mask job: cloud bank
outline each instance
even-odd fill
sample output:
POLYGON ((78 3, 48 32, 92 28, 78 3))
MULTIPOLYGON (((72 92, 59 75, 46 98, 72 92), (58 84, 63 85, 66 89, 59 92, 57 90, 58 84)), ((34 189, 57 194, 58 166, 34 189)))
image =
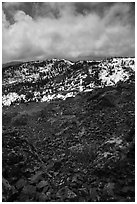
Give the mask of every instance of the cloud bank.
POLYGON ((72 59, 71 60, 89 57, 90 58, 98 57, 121 56, 134 56, 135 52, 135 36, 133 4, 127 3, 64 3, 20 3, 16 2, 14 3, 4 3, 3 6, 2 29, 2 51, 3 63, 15 60, 30 60, 52 58, 52 57, 72 59))

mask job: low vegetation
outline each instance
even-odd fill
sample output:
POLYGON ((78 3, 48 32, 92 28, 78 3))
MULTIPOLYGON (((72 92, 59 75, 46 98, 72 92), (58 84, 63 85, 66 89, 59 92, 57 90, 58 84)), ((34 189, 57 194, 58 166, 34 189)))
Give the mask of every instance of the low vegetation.
POLYGON ((3 174, 3 201, 8 202, 53 202, 57 201, 68 202, 72 201, 85 202, 135 202, 135 165, 134 161, 135 153, 135 129, 134 90, 135 86, 134 82, 122 83, 114 87, 106 87, 96 89, 92 92, 78 94, 76 98, 70 98, 63 101, 55 100, 50 103, 45 103, 45 107, 40 110, 36 108, 36 104, 30 104, 25 106, 19 105, 17 109, 22 108, 22 112, 11 106, 10 109, 3 108, 3 138, 2 143, 3 149, 3 164, 2 168, 3 174))

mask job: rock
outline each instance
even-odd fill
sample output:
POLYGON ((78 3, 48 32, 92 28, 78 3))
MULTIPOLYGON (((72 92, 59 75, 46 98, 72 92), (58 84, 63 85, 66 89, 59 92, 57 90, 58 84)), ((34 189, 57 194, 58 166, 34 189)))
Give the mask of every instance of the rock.
POLYGON ((28 195, 32 196, 36 194, 36 187, 32 185, 28 185, 26 186, 22 189, 22 193, 28 195))
POLYGON ((30 182, 33 183, 37 183, 40 179, 44 178, 42 177, 43 173, 42 171, 38 171, 37 173, 30 178, 30 182))
POLYGON ((16 154, 15 152, 11 152, 10 154, 9 152, 8 159, 9 159, 8 164, 13 164, 11 165, 15 164, 20 163, 18 162, 23 161, 23 156, 21 155, 16 154))
POLYGON ((56 197, 62 198, 66 198, 72 200, 76 198, 77 196, 75 193, 66 186, 67 187, 64 187, 57 192, 56 197))
POLYGON ((79 202, 86 202, 86 198, 84 197, 79 197, 78 203, 79 202))
POLYGON ((47 199, 46 197, 47 201, 50 201, 51 200, 51 196, 52 192, 51 191, 53 190, 49 189, 46 193, 46 195, 47 199))
POLYGON ((132 142, 135 137, 135 129, 134 125, 133 125, 125 138, 127 142, 132 142))
POLYGON ((45 193, 49 190, 49 186, 48 185, 44 187, 42 191, 44 193, 45 193))
POLYGON ((54 172, 54 176, 56 177, 59 173, 60 172, 54 172))
POLYGON ((114 195, 114 191, 115 185, 114 183, 109 183, 105 185, 104 190, 103 188, 104 193, 108 194, 109 196, 113 196, 114 195))
POLYGON ((58 171, 61 167, 62 165, 62 161, 58 160, 60 161, 55 161, 53 166, 54 170, 54 171, 58 171))
POLYGON ((91 202, 92 201, 94 202, 97 201, 97 189, 96 188, 92 188, 89 190, 91 202))
POLYGON ((12 202, 15 201, 19 194, 19 193, 15 188, 13 185, 12 188, 9 198, 7 200, 8 202, 12 202))
POLYGON ((68 200, 69 199, 73 199, 77 197, 77 195, 71 190, 67 188, 66 191, 68 200))
POLYGON ((85 127, 82 127, 82 129, 79 133, 78 135, 80 138, 84 136, 86 133, 85 127))
POLYGON ((126 195, 128 193, 133 196, 135 195, 135 190, 134 186, 125 186, 121 189, 121 193, 126 195))
POLYGON ((8 181, 4 178, 2 178, 2 183, 3 189, 7 190, 11 190, 12 187, 11 186, 8 181))
POLYGON ((75 174, 72 179, 72 183, 76 183, 81 184, 83 180, 80 174, 75 174))
POLYGON ((5 202, 7 201, 10 196, 12 189, 12 187, 9 183, 5 178, 2 178, 2 201, 5 202))
POLYGON ((48 182, 49 181, 42 180, 44 181, 40 181, 37 185, 36 187, 39 189, 43 188, 44 187, 49 185, 48 182))
POLYGON ((48 171, 53 169, 54 163, 53 161, 51 162, 46 166, 46 170, 48 170, 48 171))
POLYGON ((27 202, 29 199, 29 195, 27 194, 25 194, 21 192, 21 193, 18 199, 19 202, 27 202))
POLYGON ((74 182, 69 184, 71 185, 70 186, 73 188, 78 188, 78 184, 74 182))
POLYGON ((19 179, 16 183, 16 188, 19 189, 23 188, 26 184, 26 180, 25 180, 23 178, 19 179))
POLYGON ((83 188, 79 188, 78 190, 82 197, 89 195, 88 194, 88 192, 86 188, 82 187, 83 188))
POLYGON ((42 192, 42 193, 39 194, 39 200, 38 198, 39 202, 46 202, 48 198, 46 194, 42 192))

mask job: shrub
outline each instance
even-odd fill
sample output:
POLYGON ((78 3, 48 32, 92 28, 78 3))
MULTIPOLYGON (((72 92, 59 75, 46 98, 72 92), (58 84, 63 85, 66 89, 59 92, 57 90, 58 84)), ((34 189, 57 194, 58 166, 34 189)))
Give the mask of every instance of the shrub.
POLYGON ((12 119, 12 125, 17 126, 22 126, 27 125, 28 121, 28 114, 27 113, 23 113, 23 114, 20 113, 12 119))
POLYGON ((77 162, 82 163, 88 163, 94 160, 96 156, 96 148, 94 144, 89 144, 86 142, 81 143, 83 144, 78 144, 69 148, 70 153, 73 158, 77 160, 77 162))
POLYGON ((18 115, 18 112, 12 112, 14 113, 7 112, 9 113, 3 113, 2 116, 2 124, 5 125, 9 125, 11 122, 12 118, 13 118, 18 115))

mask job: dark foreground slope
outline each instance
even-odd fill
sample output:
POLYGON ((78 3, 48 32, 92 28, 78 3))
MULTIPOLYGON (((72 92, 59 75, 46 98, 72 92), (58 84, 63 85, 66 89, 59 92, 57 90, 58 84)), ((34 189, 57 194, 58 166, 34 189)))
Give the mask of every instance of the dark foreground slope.
POLYGON ((37 202, 60 201, 86 201, 90 202, 94 201, 98 201, 102 202, 106 201, 126 201, 130 202, 135 200, 135 177, 134 156, 135 134, 134 121, 135 117, 134 112, 134 93, 135 83, 127 82, 120 83, 113 87, 98 88, 91 92, 85 93, 80 93, 74 98, 69 98, 64 101, 60 100, 55 100, 50 103, 39 103, 21 104, 15 107, 3 108, 3 164, 2 168, 3 172, 3 201, 20 201, 25 202, 33 201, 37 202))

